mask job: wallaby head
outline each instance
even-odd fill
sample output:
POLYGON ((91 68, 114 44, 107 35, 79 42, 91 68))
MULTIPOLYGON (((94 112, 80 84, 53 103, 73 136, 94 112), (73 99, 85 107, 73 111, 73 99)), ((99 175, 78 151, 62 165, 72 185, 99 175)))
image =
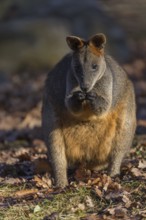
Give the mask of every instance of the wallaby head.
POLYGON ((87 41, 78 37, 74 36, 68 36, 66 39, 68 46, 73 50, 72 63, 72 70, 81 90, 85 92, 89 92, 94 86, 99 79, 101 78, 105 71, 106 65, 104 57, 104 46, 106 42, 106 38, 104 34, 96 34, 87 41))

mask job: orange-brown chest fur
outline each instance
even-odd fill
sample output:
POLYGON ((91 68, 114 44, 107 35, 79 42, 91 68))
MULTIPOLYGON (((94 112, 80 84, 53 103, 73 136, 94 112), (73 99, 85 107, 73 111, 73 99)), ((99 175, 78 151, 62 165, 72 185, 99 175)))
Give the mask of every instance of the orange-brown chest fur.
POLYGON ((113 147, 113 141, 116 137, 118 130, 121 129, 123 123, 123 119, 124 115, 121 115, 121 109, 115 109, 115 110, 101 117, 98 117, 94 116, 92 120, 82 122, 71 118, 66 117, 63 123, 63 127, 62 129, 64 137, 64 139, 66 147, 66 154, 69 166, 71 163, 71 165, 78 162, 81 163, 87 163, 91 164, 98 165, 106 163, 111 152, 113 147))

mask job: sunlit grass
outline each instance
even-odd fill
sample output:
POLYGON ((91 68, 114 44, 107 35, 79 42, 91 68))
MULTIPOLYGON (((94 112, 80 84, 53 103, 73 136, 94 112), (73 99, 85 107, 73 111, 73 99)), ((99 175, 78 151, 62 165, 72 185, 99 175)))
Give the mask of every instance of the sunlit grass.
MULTIPOLYGON (((25 220, 29 219, 34 220, 41 220, 46 216, 48 216, 52 214, 52 213, 56 213, 58 219, 71 220, 76 220, 86 215, 86 213, 91 212, 92 212, 94 208, 86 207, 86 200, 87 196, 90 196, 90 190, 83 187, 79 187, 81 188, 73 190, 68 190, 65 192, 52 195, 50 198, 46 199, 42 199, 38 203, 34 198, 33 202, 31 201, 26 201, 22 199, 20 204, 16 204, 12 205, 7 204, 7 207, 0 207, 0 219, 7 220, 25 220), (39 209, 35 211, 35 206, 39 207, 39 209)), ((2 196, 9 196, 13 194, 14 196, 14 192, 19 189, 12 186, 11 190, 9 186, 5 186, 1 191, 3 192, 2 196)), ((94 202, 96 206, 96 202, 93 199, 93 204, 94 202)))

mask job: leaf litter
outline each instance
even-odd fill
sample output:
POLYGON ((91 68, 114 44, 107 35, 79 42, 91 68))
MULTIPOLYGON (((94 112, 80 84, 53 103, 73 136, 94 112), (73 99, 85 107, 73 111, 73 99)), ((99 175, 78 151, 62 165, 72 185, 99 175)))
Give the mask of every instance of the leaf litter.
MULTIPOLYGON (((51 170, 46 155, 47 151, 43 141, 40 127, 41 123, 40 117, 41 111, 42 90, 45 76, 43 74, 36 77, 23 80, 17 75, 12 76, 11 82, 9 81, 7 86, 0 88, 0 118, 1 122, 0 127, 0 214, 5 217, 5 212, 12 208, 16 208, 23 209, 27 205, 33 207, 24 211, 25 215, 24 219, 78 219, 87 220, 110 219, 146 219, 146 134, 136 136, 134 142, 129 154, 123 162, 121 176, 113 178, 107 175, 106 171, 97 173, 84 169, 84 167, 80 167, 73 172, 69 174, 70 185, 63 190, 54 188, 53 184, 54 182, 51 174, 51 170), (47 207, 43 206, 46 201, 47 207)), ((145 123, 140 121, 140 125, 145 125, 145 123)), ((136 87, 140 91, 141 88, 136 87)), ((141 92, 137 93, 141 96, 141 92)), ((14 219, 12 217, 8 219, 14 219)))

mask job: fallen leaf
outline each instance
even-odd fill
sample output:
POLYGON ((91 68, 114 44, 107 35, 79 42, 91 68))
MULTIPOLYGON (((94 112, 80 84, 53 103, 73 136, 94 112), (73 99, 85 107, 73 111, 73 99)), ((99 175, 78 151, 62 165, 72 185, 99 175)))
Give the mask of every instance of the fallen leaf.
POLYGON ((111 181, 111 177, 107 176, 106 179, 105 186, 104 184, 103 190, 106 192, 109 186, 110 183, 111 185, 112 179, 111 181))
POLYGON ((128 208, 130 207, 132 203, 129 198, 125 195, 123 195, 122 200, 125 204, 125 207, 128 208))
POLYGON ((85 200, 86 206, 90 208, 93 208, 94 206, 92 199, 90 196, 87 196, 85 200))
POLYGON ((146 160, 140 160, 138 166, 138 168, 145 169, 146 167, 146 160))
POLYGON ((98 187, 98 185, 97 187, 96 185, 94 189, 96 194, 101 198, 102 196, 102 192, 98 187))
POLYGON ((91 181, 91 185, 95 185, 99 183, 100 182, 100 178, 98 178, 100 177, 96 178, 91 181))
POLYGON ((45 174, 42 178, 42 180, 45 184, 46 182, 47 188, 52 186, 52 182, 50 176, 51 175, 45 174))
POLYGON ((36 205, 34 209, 34 213, 39 212, 41 209, 42 208, 38 205, 36 205))
POLYGON ((36 189, 28 189, 24 190, 16 191, 15 194, 16 197, 23 197, 35 194, 39 191, 36 189))
POLYGON ((79 210, 83 210, 81 211, 85 210, 85 204, 83 203, 79 203, 76 207, 72 207, 71 210, 73 213, 77 212, 79 210))
POLYGON ((78 204, 78 209, 83 210, 85 210, 85 204, 81 203, 78 204))
POLYGON ((108 208, 107 211, 110 215, 114 215, 115 213, 115 208, 108 208))
POLYGON ((36 186, 44 188, 50 188, 52 186, 52 182, 49 176, 47 174, 42 177, 43 178, 36 176, 34 178, 35 183, 36 181, 36 186))
POLYGON ((116 182, 111 182, 110 186, 109 184, 109 189, 116 190, 117 191, 121 189, 122 188, 120 184, 116 182))
POLYGON ((143 210, 139 212, 141 216, 146 218, 146 210, 143 210))
POLYGON ((12 177, 10 178, 5 179, 4 178, 3 183, 8 184, 18 184, 23 182, 24 181, 18 178, 14 178, 12 177))
POLYGON ((134 168, 131 169, 132 174, 137 177, 144 176, 142 177, 146 177, 146 173, 144 173, 139 169, 134 167, 134 168))

